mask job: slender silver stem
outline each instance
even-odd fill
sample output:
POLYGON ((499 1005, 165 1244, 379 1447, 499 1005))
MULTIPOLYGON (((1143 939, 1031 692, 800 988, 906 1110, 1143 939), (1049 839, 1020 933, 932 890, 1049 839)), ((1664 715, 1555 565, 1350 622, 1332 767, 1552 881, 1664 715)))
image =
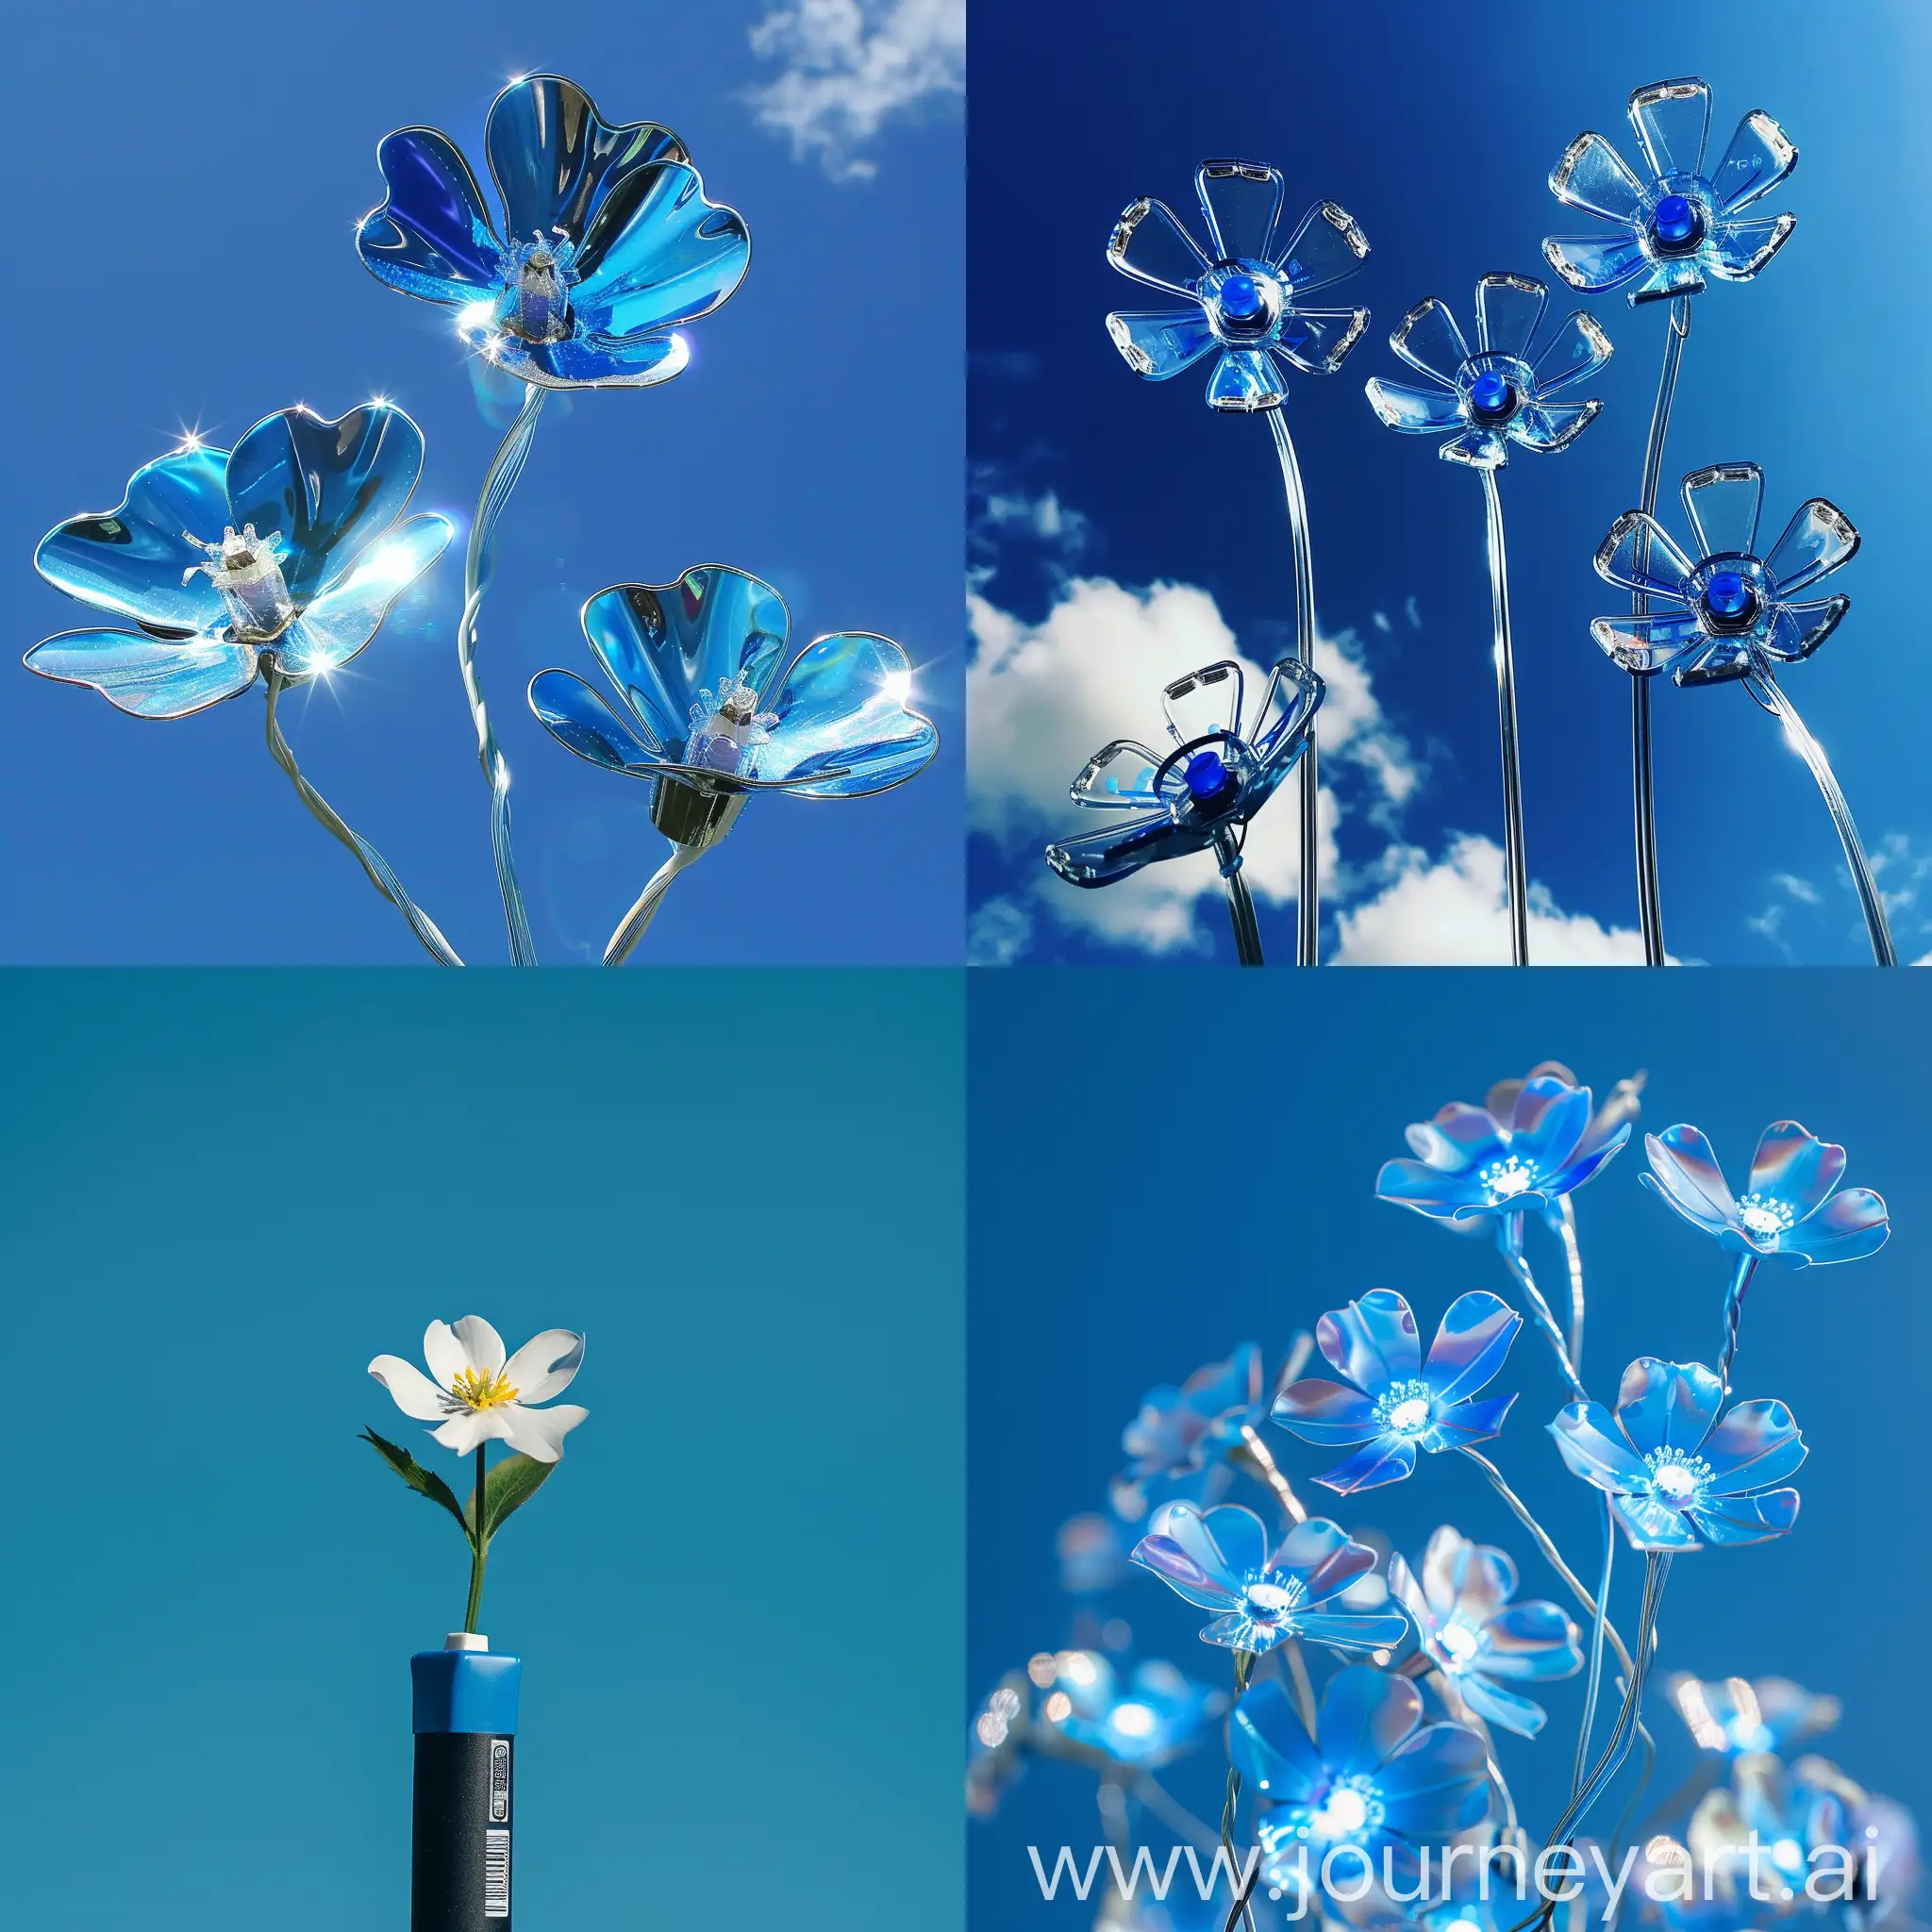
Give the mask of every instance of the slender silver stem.
POLYGON ((670 856, 657 871, 608 941, 602 963, 607 969, 621 966, 649 928, 676 876, 713 848, 729 833, 750 794, 739 791, 728 801, 721 816, 690 842, 674 842, 670 856))
MULTIPOLYGON (((1651 722, 1651 674, 1632 674, 1632 748, 1634 823, 1640 921, 1647 966, 1665 964, 1657 866, 1651 722)), ((1639 507, 1645 515, 1654 515, 1659 486, 1665 440, 1683 352, 1691 321, 1690 296, 1681 295, 1672 299, 1658 390, 1648 435, 1639 507)), ((1640 590, 1632 597, 1632 615, 1640 617, 1648 613, 1648 596, 1640 590)), ((1648 539, 1640 534, 1635 558, 1640 572, 1648 564, 1648 539)))
POLYGON ((1747 1253, 1737 1257, 1724 1305, 1724 1333, 1721 1350, 1718 1372, 1724 1400, 1728 1402, 1731 1391, 1731 1374, 1739 1344, 1743 1301, 1758 1261, 1758 1256, 1747 1253))
POLYGON ((1527 875, 1520 771, 1520 741, 1507 585, 1507 562, 1502 506, 1494 470, 1481 472, 1485 496, 1498 696, 1504 797, 1506 869, 1510 922, 1512 964, 1524 967, 1529 963, 1527 926, 1527 875))
POLYGON ((1570 1353, 1564 1333, 1537 1282, 1524 1249, 1522 1213, 1502 1217, 1497 1224, 1499 1252, 1528 1305, 1531 1314, 1547 1340, 1576 1401, 1586 1402, 1590 1399, 1570 1353))
POLYGON ((1616 1519, 1607 1492, 1599 1492, 1603 1522, 1603 1557, 1601 1581, 1591 1622, 1591 1640, 1585 1698, 1574 1761, 1571 1796, 1574 1801, 1581 1791, 1588 1761, 1588 1746, 1594 1727, 1601 1685, 1606 1624, 1616 1542, 1616 1519))
POLYGON ((1560 1197, 1558 1234, 1565 1252, 1570 1284, 1571 1319, 1568 1350, 1571 1364, 1580 1378, 1586 1319, 1585 1283, 1580 1246, 1576 1232, 1574 1211, 1570 1195, 1560 1197))
POLYGON ((1746 675, 1744 682, 1755 697, 1781 722, 1788 744, 1807 762, 1833 820, 1863 913, 1875 963, 1888 968, 1898 964, 1883 900, 1861 843, 1847 803, 1824 749, 1811 735, 1767 664, 1746 675))
MULTIPOLYGON (((1291 533, 1296 605, 1295 657, 1306 668, 1313 669, 1315 620, 1311 550, 1305 491, 1293 443, 1281 408, 1266 411, 1281 467, 1291 533)), ((1297 914, 1297 964, 1309 967, 1320 963, 1319 823, 1319 779, 1315 721, 1311 721, 1299 766, 1300 872, 1297 914)))
POLYGON ((530 383, 523 404, 498 449, 488 473, 469 536, 465 564, 465 603, 458 635, 458 660, 478 745, 479 761, 491 792, 491 843, 513 966, 530 966, 537 963, 525 909, 516 877, 511 846, 508 770, 491 726, 475 659, 476 621, 491 566, 495 525, 523 470, 548 390, 530 383))
POLYGON ((1232 832, 1224 825, 1216 832, 1213 848, 1219 862, 1228 896, 1231 921, 1239 963, 1244 967, 1264 965, 1260 938, 1252 899, 1241 874, 1241 854, 1232 832))

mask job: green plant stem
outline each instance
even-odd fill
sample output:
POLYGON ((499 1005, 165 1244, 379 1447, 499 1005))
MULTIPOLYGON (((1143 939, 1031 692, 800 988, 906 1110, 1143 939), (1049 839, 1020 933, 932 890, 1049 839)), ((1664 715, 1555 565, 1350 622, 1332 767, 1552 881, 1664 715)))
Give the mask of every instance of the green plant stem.
POLYGON ((484 1532, 484 1517, 486 1488, 486 1445, 479 1442, 475 1454, 475 1467, 471 1579, 463 1630, 471 1635, 477 1632, 488 1552, 488 1539, 484 1532))

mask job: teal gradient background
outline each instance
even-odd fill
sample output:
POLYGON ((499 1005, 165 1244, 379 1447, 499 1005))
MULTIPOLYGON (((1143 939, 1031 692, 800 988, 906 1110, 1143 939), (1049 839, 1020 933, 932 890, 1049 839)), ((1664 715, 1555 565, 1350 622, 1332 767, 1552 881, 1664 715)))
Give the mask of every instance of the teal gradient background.
POLYGON ((949 1924, 962 1891, 956 1673, 963 1638, 962 999, 957 974, 690 973, 641 976, 28 973, 0 976, 0 1058, 8 1067, 0 1228, 12 1375, 0 1786, 7 1923, 42 1931, 260 1932, 407 1924, 410 1759, 408 1657, 460 1621, 468 1556, 449 1522, 389 1475, 357 1432, 424 1441, 363 1370, 379 1351, 415 1357, 427 1321, 483 1311, 512 1345, 552 1324, 586 1331, 588 1359, 570 1394, 591 1410, 554 1478, 495 1545, 483 1618, 496 1646, 524 1656, 517 1922, 534 1929, 652 1924, 866 1932, 949 1924))

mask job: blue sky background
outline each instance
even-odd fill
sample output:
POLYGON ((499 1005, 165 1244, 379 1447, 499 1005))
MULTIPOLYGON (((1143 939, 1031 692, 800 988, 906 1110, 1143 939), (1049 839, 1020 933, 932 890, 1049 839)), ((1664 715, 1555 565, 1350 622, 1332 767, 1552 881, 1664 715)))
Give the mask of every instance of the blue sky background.
MULTIPOLYGON (((682 878, 639 962, 952 962, 959 951, 961 129, 957 94, 937 86, 869 139, 795 152, 747 98, 810 56, 793 39, 757 58, 749 36, 772 4, 398 7, 369 0, 237 16, 203 0, 158 7, 23 8, 5 30, 8 67, 24 77, 0 135, 9 178, 43 251, 7 323, 14 457, 0 486, 0 558, 13 630, 8 658, 87 617, 31 571, 34 544, 60 518, 114 505, 128 475, 192 426, 224 447, 260 417, 301 400, 329 416, 382 392, 414 415, 429 445, 417 504, 467 521, 495 442, 443 312, 378 285, 354 255, 352 225, 383 195, 375 143, 399 125, 437 125, 476 158, 488 102, 513 74, 549 68, 580 81, 610 120, 660 118, 688 142, 713 197, 739 208, 754 234, 753 269, 727 307, 691 330, 692 367, 660 389, 552 400, 501 531, 496 579, 480 621, 480 665, 514 778, 517 850, 541 958, 591 962, 666 849, 648 823, 646 789, 574 760, 536 725, 522 694, 534 671, 557 663, 595 675, 575 615, 585 597, 613 581, 666 581, 699 561, 734 561, 782 588, 800 644, 821 630, 877 629, 905 642, 947 745, 940 763, 898 793, 844 807, 766 800, 747 811, 724 850, 682 878)), ((149 724, 13 668, 0 708, 0 958, 25 962, 399 962, 424 959, 401 921, 302 808, 263 750, 260 694, 172 725, 149 724)), ((454 656, 461 541, 345 675, 284 706, 285 724, 310 780, 384 855, 467 959, 506 958, 480 775, 454 656)), ((864 29, 922 39, 913 9, 872 7, 864 29)), ((842 96, 862 110, 878 91, 854 81, 842 96)))
MULTIPOLYGON (((1894 1234, 1878 1256, 1836 1269, 1761 1271, 1746 1309, 1737 1389, 1789 1401, 1810 1446, 1797 1528, 1779 1542, 1679 1559, 1663 1607, 1659 1671, 1787 1675, 1845 1700, 1843 1724, 1819 1746, 1861 1782, 1927 1815, 1932 1799, 1910 1674, 1932 1564, 1923 1520, 1901 1503, 1897 1478, 1923 1451, 1915 1414, 1890 1395, 1932 1344, 1924 1300, 1929 1147, 1923 1109, 1895 1069, 1924 1062, 1932 1030, 1915 982, 1811 973, 1720 979, 1719 1001, 1751 1010, 1748 1029, 1711 1027, 1708 1004, 1662 1003, 1639 976, 1341 975, 1292 1008, 1251 975, 1214 980, 1212 1025, 1183 1024, 1211 991, 1197 976, 1020 972, 971 976, 968 1700, 983 1699, 1005 1672, 1073 1635, 1053 1539, 1069 1515, 1103 1507, 1140 1395, 1254 1339, 1278 1362, 1298 1328, 1374 1286, 1407 1294, 1426 1335, 1457 1293, 1507 1288, 1493 1250, 1373 1198, 1379 1163, 1404 1152, 1403 1125, 1556 1056, 1602 1091, 1641 1067, 1650 1074, 1639 1132, 1688 1119, 1703 1127, 1735 1178, 1767 1122, 1788 1116, 1848 1146, 1851 1180, 1887 1197, 1894 1234), (1109 1100, 1125 1041, 1160 1041, 1150 1091, 1109 1100), (1873 1054, 1852 1051, 1833 1010, 1855 999, 1873 1054)), ((1575 1198, 1591 1297, 1584 1379, 1601 1399, 1636 1355, 1709 1359, 1728 1271, 1720 1253, 1640 1186, 1641 1145, 1620 1156, 1575 1198)), ((970 1830, 970 1923, 977 1927, 1083 1926, 1077 1907, 1041 1904, 1024 1847, 1098 1842, 1091 1775, 1051 1763, 1030 1769, 994 1820, 970 1830)), ((1270 1426, 1265 1434, 1300 1491, 1347 1526, 1378 1525, 1413 1554, 1443 1521, 1517 1555, 1525 1597, 1561 1591, 1473 1468, 1426 1457, 1408 1482, 1346 1502, 1307 1483, 1336 1459, 1270 1426)), ((1563 1548, 1595 1562, 1596 1509, 1539 1429, 1565 1394, 1546 1350, 1525 1330, 1496 1386, 1522 1393, 1493 1454, 1563 1548)), ((1227 1657, 1197 1641, 1200 1616, 1138 1571, 1112 1600, 1142 1656, 1166 1657, 1203 1681, 1226 1682, 1227 1657)), ((1502 1757, 1532 1831, 1548 1827, 1551 1753, 1567 1766, 1581 1695, 1575 1682, 1553 1686, 1545 1742, 1502 1740, 1502 1757)), ((1215 1815, 1225 1766, 1210 1747, 1168 1780, 1198 1816, 1215 1815)), ((1659 1799, 1685 1768, 1680 1724, 1658 1697, 1659 1799)), ((1559 1291, 1556 1243, 1539 1238, 1529 1251, 1547 1289, 1559 1291)), ((1642 1566, 1619 1557, 1625 1615, 1642 1566)))
POLYGON ((958 974, 677 974, 636 979, 151 974, 0 977, 0 1030, 12 1100, 0 1129, 0 1252, 14 1362, 5 1639, 11 1665, 0 1769, 9 1924, 70 1932, 137 1922, 163 1932, 406 1925, 411 1762, 408 1658, 460 1621, 468 1557, 452 1524, 392 1477, 357 1436, 368 1424, 459 1477, 364 1371, 378 1352, 416 1358, 427 1322, 484 1312, 513 1346, 551 1324, 585 1333, 587 1359, 568 1396, 590 1409, 554 1477, 494 1543, 482 1619, 496 1647, 524 1657, 516 1883, 519 1924, 562 1927, 654 1924, 868 1932, 946 1923, 962 1893, 956 1681, 963 1636, 962 995, 958 974), (917 1615, 879 1615, 915 1576, 917 1615))
MULTIPOLYGON (((1932 18, 1905 0, 1819 11, 1795 0, 1629 1, 1610 12, 1503 0, 1454 24, 1416 0, 1309 15, 1264 9, 1241 23, 1239 57, 1219 15, 1185 16, 1158 0, 1121 0, 1100 33, 1079 10, 974 0, 971 57, 971 427, 983 597, 974 723, 994 701, 986 640, 1035 637, 1074 580, 1198 586, 1253 659, 1270 663, 1290 634, 1291 589, 1276 466, 1264 425, 1207 408, 1207 364, 1160 386, 1135 379, 1104 333, 1106 311, 1160 305, 1105 263, 1103 248, 1119 209, 1143 192, 1190 214, 1195 164, 1211 154, 1273 160, 1288 176, 1288 217, 1329 197, 1357 217, 1373 246, 1362 272, 1321 300, 1369 306, 1373 323, 1341 375, 1294 378, 1288 408, 1308 485, 1323 634, 1348 637, 1372 686, 1371 716, 1351 682, 1357 758, 1328 762, 1340 791, 1353 958, 1503 958, 1503 926, 1475 902, 1480 864, 1459 837, 1500 841, 1500 797, 1481 494, 1476 478, 1374 422, 1361 391, 1371 375, 1401 375, 1386 337, 1412 304, 1437 293, 1469 325, 1475 277, 1490 269, 1541 273, 1541 238, 1589 226, 1549 195, 1545 177, 1576 132, 1594 127, 1634 153, 1624 104, 1635 85, 1692 73, 1712 83, 1718 152, 1743 112, 1761 106, 1783 122, 1802 160, 1765 208, 1797 212, 1797 233, 1755 283, 1700 295, 1665 461, 1667 521, 1681 529, 1675 479, 1704 462, 1750 457, 1765 467, 1770 530, 1813 493, 1836 500, 1861 528, 1864 550, 1835 582, 1854 597, 1844 627, 1787 687, 1836 762, 1890 893, 1901 956, 1926 954, 1932 819, 1917 741, 1932 677, 1920 648, 1923 406, 1910 384, 1932 270, 1920 241, 1929 132, 1918 106, 1932 64, 1932 18), (1384 894, 1396 879, 1425 871, 1435 931, 1424 939, 1384 894), (1400 804, 1378 776, 1391 757, 1415 783, 1400 804)), ((1628 805, 1626 685, 1589 640, 1588 620, 1619 608, 1591 559, 1611 520, 1634 503, 1666 318, 1615 295, 1592 303, 1617 351, 1596 386, 1606 410, 1567 455, 1513 459, 1502 479, 1513 569, 1530 875, 1552 895, 1540 957, 1604 957, 1629 946, 1636 919, 1628 805)), ((1077 763, 1107 736, 1158 731, 1158 679, 1121 605, 1052 625, 1057 677, 1001 702, 1002 742, 975 730, 970 891, 981 958, 1231 958, 1226 918, 1212 898, 1136 908, 1054 882, 1038 857, 1046 837, 1085 818, 1063 796, 1077 763), (1087 699, 1092 742, 1040 715, 1074 687, 1087 699)), ((1664 925, 1674 954, 1723 963, 1856 962, 1869 954, 1832 830, 1805 769, 1742 691, 1659 691, 1656 703, 1664 925)), ((1278 899, 1260 909, 1272 958, 1292 957, 1292 908, 1278 899)), ((1167 674, 1190 669, 1178 609, 1169 609, 1167 674)))

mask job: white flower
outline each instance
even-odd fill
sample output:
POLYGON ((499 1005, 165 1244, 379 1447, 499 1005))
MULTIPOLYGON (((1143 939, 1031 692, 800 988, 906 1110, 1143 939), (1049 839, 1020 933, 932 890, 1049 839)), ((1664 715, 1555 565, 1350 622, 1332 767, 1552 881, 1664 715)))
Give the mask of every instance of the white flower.
POLYGON ((587 1409, 573 1405, 538 1408, 569 1386, 581 1363, 585 1339, 562 1328, 543 1331, 506 1359, 505 1344, 495 1329, 484 1319, 471 1314, 452 1324, 434 1321, 425 1332, 423 1354, 435 1381, 400 1357, 379 1356, 369 1364, 369 1373, 383 1384, 403 1412, 418 1421, 441 1423, 432 1432, 437 1442, 462 1457, 494 1437, 539 1462, 553 1463, 561 1458, 563 1436, 587 1418, 587 1409))

